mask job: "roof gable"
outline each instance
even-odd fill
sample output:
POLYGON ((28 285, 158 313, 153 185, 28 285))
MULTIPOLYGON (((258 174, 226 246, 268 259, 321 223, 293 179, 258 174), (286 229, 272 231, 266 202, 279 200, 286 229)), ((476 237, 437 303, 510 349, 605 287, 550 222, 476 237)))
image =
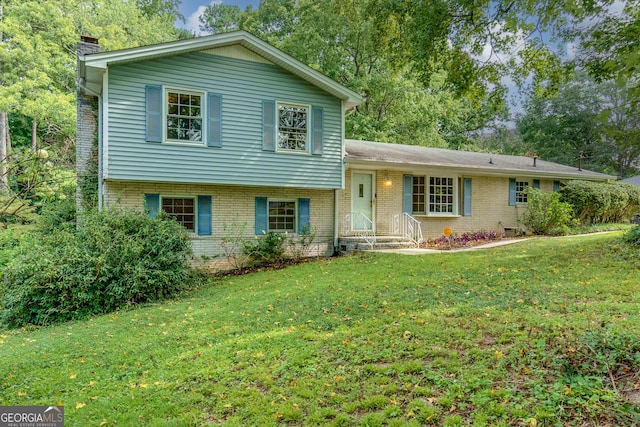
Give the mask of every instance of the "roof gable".
POLYGON ((615 176, 583 170, 573 167, 546 161, 529 157, 453 150, 428 147, 353 140, 345 140, 345 158, 348 163, 357 164, 365 164, 392 169, 405 169, 425 167, 451 169, 467 173, 472 173, 481 175, 512 176, 516 175, 555 179, 616 180, 615 176))
POLYGON ((221 54, 225 56, 236 55, 232 52, 244 52, 241 59, 245 59, 275 64, 342 100, 347 109, 352 108, 363 102, 363 98, 355 92, 345 87, 319 72, 254 36, 244 31, 237 31, 221 34, 121 50, 79 56, 79 64, 80 76, 83 81, 84 86, 92 92, 97 93, 101 92, 102 76, 109 65, 119 64, 144 60, 196 51, 221 54), (242 49, 229 50, 233 45, 242 49))

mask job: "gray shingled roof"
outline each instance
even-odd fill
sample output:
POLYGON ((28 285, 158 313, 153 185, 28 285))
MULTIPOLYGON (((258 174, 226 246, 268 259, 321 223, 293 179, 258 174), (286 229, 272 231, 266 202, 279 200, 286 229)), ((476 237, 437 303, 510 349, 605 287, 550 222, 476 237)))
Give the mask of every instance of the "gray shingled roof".
POLYGON ((573 167, 537 159, 535 167, 533 158, 524 156, 515 156, 444 149, 428 147, 375 142, 354 140, 346 140, 346 162, 353 165, 367 165, 390 169, 413 169, 426 166, 441 168, 451 168, 481 175, 523 175, 537 177, 564 179, 604 180, 616 180, 615 176, 584 170, 578 170, 577 166, 573 167))
POLYGON ((640 186, 640 175, 639 175, 632 177, 621 180, 624 182, 630 183, 637 186, 640 186))

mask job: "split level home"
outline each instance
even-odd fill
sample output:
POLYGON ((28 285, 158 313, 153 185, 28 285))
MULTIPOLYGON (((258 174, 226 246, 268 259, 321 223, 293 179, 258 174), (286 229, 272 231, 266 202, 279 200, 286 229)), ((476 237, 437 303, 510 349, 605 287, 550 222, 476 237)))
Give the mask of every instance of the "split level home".
POLYGON ((195 255, 213 258, 221 253, 221 240, 232 226, 243 227, 247 239, 269 232, 301 233, 310 226, 316 231, 316 254, 331 254, 345 244, 347 238, 357 235, 372 243, 376 236, 391 235, 415 239, 440 236, 445 225, 457 232, 485 229, 501 231, 518 227, 518 218, 526 207, 526 187, 538 187, 545 191, 556 191, 563 181, 578 179, 606 181, 614 177, 532 158, 457 151, 345 139, 345 117, 364 100, 360 95, 246 32, 233 32, 117 51, 100 52, 97 40, 86 37, 78 45, 78 103, 77 170, 80 183, 97 178, 98 207, 116 205, 149 212, 152 217, 162 210, 182 224, 191 235, 195 255))

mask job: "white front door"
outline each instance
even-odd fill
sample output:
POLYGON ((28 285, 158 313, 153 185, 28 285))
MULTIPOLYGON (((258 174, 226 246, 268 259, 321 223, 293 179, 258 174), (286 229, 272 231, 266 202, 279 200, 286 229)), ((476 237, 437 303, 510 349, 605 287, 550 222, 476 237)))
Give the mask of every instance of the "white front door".
POLYGON ((373 177, 373 173, 352 173, 352 230, 373 230, 373 206, 374 192, 373 185, 374 181, 373 177))

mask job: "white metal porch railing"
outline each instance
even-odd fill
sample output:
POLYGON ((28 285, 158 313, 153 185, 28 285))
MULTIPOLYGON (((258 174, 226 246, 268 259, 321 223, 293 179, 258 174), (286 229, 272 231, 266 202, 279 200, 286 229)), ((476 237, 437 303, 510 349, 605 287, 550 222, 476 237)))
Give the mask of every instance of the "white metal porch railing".
POLYGON ((392 233, 401 235, 410 240, 417 245, 423 240, 423 238, 420 221, 407 213, 399 213, 392 216, 392 233))
POLYGON ((373 228, 373 221, 361 212, 352 212, 345 215, 343 225, 345 235, 351 235, 363 239, 370 248, 372 249, 376 241, 376 236, 373 228))

